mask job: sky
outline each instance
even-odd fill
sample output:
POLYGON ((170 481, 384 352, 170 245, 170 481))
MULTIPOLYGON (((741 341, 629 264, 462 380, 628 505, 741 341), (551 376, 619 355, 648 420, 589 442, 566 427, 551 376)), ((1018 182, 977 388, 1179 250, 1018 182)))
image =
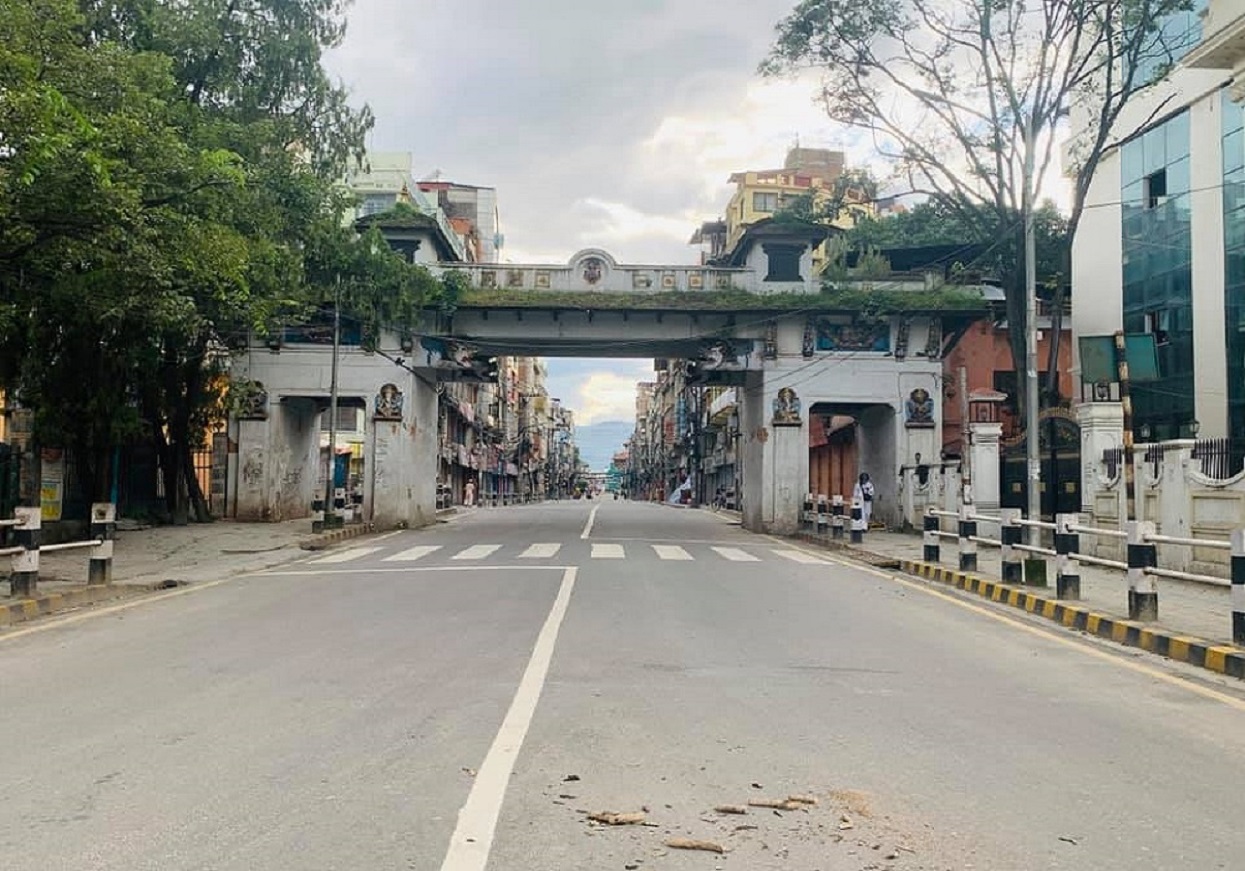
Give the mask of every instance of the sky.
MULTIPOLYGON (((856 166, 870 158, 862 136, 830 123, 813 101, 815 82, 764 82, 756 73, 776 25, 797 0, 416 0, 356 0, 350 10, 346 41, 326 59, 329 70, 377 115, 371 150, 413 152, 416 174, 497 188, 504 242, 503 261, 564 264, 579 249, 599 246, 624 263, 691 263, 699 253, 686 243, 699 223, 719 216, 731 193, 727 179, 732 171, 779 167, 792 144, 841 148, 856 166)), ((549 360, 549 392, 575 410, 578 423, 632 419, 636 381, 653 377, 651 360, 549 360)))

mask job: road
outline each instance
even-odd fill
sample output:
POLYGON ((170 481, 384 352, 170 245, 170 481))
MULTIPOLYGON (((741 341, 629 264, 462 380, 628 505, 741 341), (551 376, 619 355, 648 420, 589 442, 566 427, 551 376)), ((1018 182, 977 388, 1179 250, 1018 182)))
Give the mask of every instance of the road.
POLYGON ((0 636, 0 865, 7 869, 112 869, 532 871, 543 869, 1035 869, 1240 868, 1245 846, 1239 803, 1245 776, 1245 701, 1234 686, 1214 686, 1153 658, 1120 650, 741 530, 708 512, 607 500, 480 511, 430 529, 389 534, 257 574, 0 636), (817 805, 720 816, 714 806, 811 793, 817 805), (606 827, 589 823, 582 811, 643 809, 652 825, 606 827), (730 851, 723 855, 670 849, 672 836, 712 840, 730 851))

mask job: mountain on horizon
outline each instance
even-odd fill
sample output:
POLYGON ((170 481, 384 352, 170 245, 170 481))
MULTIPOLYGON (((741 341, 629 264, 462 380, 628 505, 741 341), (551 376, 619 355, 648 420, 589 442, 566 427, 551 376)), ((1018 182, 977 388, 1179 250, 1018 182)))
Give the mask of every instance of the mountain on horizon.
POLYGON ((616 420, 575 426, 575 440, 580 450, 581 459, 594 471, 603 471, 609 468, 614 454, 623 449, 624 443, 633 435, 634 423, 630 421, 616 420))

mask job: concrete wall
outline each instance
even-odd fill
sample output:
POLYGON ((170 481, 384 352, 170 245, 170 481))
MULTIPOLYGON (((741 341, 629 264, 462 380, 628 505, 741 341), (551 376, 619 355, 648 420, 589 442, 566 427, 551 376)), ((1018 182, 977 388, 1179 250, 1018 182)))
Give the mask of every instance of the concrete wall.
MULTIPOLYGON (((237 454, 229 475, 238 519, 273 521, 311 516, 311 503, 325 483, 321 447, 321 419, 329 399, 332 349, 326 346, 285 346, 277 353, 258 346, 233 361, 232 377, 261 381, 269 396, 267 420, 236 420, 237 454)), ((339 370, 339 400, 361 399, 367 404, 363 434, 364 456, 363 488, 365 517, 383 527, 423 525, 435 521, 437 460, 437 395, 433 385, 399 367, 380 354, 368 354, 356 347, 341 350, 339 370), (386 383, 396 384, 404 397, 402 421, 375 420, 375 398, 386 383)), ((385 337, 393 347, 390 356, 399 356, 396 337, 385 337)))

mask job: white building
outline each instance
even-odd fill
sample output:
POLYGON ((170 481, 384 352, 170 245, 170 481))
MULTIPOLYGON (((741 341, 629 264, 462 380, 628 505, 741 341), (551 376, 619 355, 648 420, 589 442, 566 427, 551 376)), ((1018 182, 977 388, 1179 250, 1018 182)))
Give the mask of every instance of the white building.
POLYGON ((1176 64, 1169 75, 1132 98, 1113 133, 1116 142, 1094 176, 1073 250, 1073 331, 1078 336, 1109 335, 1118 330, 1154 333, 1159 348, 1160 380, 1134 386, 1135 427, 1144 441, 1245 434, 1245 109, 1245 0, 1195 0, 1192 11, 1171 17, 1162 34, 1176 64))

